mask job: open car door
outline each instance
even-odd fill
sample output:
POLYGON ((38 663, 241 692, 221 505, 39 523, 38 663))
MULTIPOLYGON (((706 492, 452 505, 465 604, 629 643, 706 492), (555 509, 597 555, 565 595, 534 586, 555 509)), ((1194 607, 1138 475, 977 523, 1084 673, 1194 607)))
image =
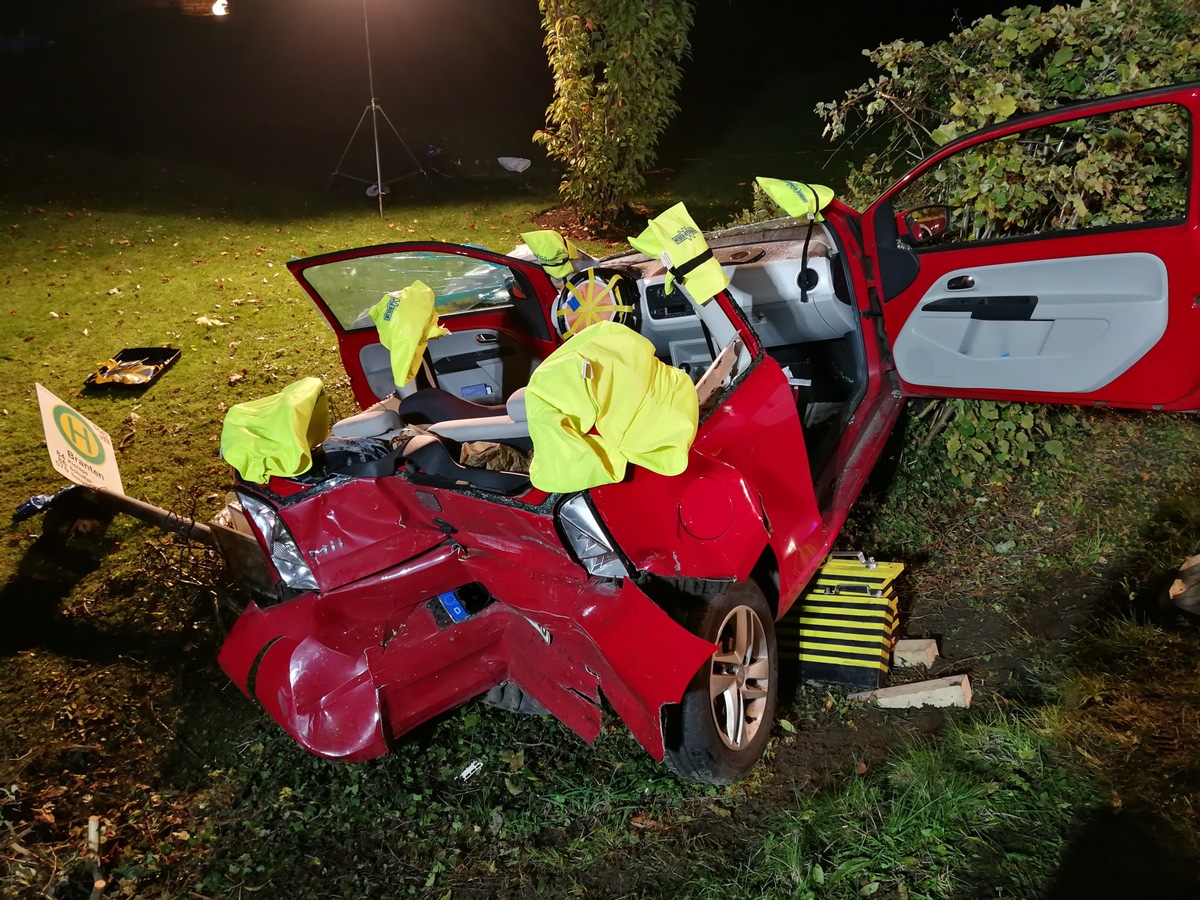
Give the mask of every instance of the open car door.
POLYGON ((335 332, 342 360, 358 403, 364 409, 406 386, 395 384, 388 353, 368 312, 385 294, 404 289, 419 280, 433 290, 439 322, 451 332, 428 343, 423 378, 443 390, 476 403, 499 404, 514 390, 525 385, 532 369, 553 349, 546 308, 557 291, 541 267, 479 248, 452 244, 421 242, 383 245, 293 260, 287 265, 335 332))
POLYGON ((863 214, 866 249, 875 262, 872 304, 880 313, 904 394, 912 396, 953 396, 1187 410, 1200 408, 1200 201, 1195 190, 1200 161, 1194 151, 1195 119, 1200 110, 1200 83, 1133 93, 1040 113, 977 132, 941 148, 891 188, 863 214))

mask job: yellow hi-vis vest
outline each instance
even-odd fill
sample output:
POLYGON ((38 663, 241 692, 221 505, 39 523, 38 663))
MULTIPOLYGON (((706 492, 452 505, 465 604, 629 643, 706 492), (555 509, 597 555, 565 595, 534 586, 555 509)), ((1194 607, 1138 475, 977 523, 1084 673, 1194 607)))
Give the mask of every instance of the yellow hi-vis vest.
POLYGON ((574 272, 572 260, 579 256, 579 250, 571 243, 554 230, 542 230, 521 234, 522 239, 534 254, 547 273, 556 278, 562 278, 574 272))
POLYGON ((272 476, 290 477, 307 471, 312 465, 311 448, 327 437, 330 425, 327 401, 319 378, 309 377, 292 383, 276 394, 230 407, 225 415, 220 442, 222 456, 247 480, 264 484, 272 476))
POLYGON ((670 293, 675 281, 679 280, 697 303, 703 304, 728 286, 729 280, 707 245, 702 233, 687 211, 684 203, 679 203, 649 221, 646 229, 636 238, 627 239, 631 246, 648 257, 661 259, 667 269, 666 292, 670 293))
POLYGON ((416 281, 407 288, 386 294, 368 313, 376 324, 381 343, 389 350, 393 378, 397 386, 404 386, 417 375, 428 340, 449 334, 448 330, 438 325, 434 291, 422 282, 416 281))
POLYGON ((814 185, 803 182, 770 178, 760 176, 755 178, 762 190, 790 216, 798 218, 804 217, 820 222, 825 221, 820 213, 832 200, 834 196, 833 190, 822 185, 814 185))
POLYGON ((686 468, 689 449, 695 438, 699 414, 696 390, 687 374, 656 359, 653 343, 622 324, 604 321, 590 326, 551 353, 532 374, 524 395, 530 434, 535 449, 529 474, 534 487, 550 492, 571 492, 622 480, 629 462, 665 475, 677 475, 686 468))

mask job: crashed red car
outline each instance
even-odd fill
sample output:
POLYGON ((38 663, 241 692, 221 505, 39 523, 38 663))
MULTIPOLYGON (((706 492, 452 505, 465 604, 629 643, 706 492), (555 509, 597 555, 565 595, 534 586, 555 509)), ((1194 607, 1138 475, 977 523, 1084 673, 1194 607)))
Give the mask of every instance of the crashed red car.
MULTIPOLYGON (((521 392, 535 368, 563 342, 562 287, 532 262, 470 246, 422 242, 378 246, 295 260, 288 266, 334 330, 361 414, 334 426, 334 437, 377 439, 384 448, 376 458, 348 460, 327 446, 304 475, 236 486, 239 501, 269 562, 273 590, 242 613, 220 653, 224 671, 302 745, 325 757, 359 761, 384 753, 413 726, 481 694, 504 707, 548 711, 589 743, 600 731, 602 694, 649 754, 687 777, 720 783, 743 777, 763 753, 779 692, 774 622, 790 610, 829 552, 907 397, 947 396, 1185 410, 1200 408, 1200 202, 1194 189, 1197 159, 1187 146, 1169 149, 1176 168, 1155 204, 1140 215, 1096 215, 1081 229, 1066 214, 989 231, 984 196, 967 205, 946 179, 1006 152, 1043 153, 1048 171, 1073 179, 1070 136, 1110 134, 1114 127, 1173 115, 1186 145, 1200 104, 1200 86, 1190 85, 1107 99, 1008 122, 950 144, 915 168, 861 215, 835 199, 818 222, 783 220, 711 235, 708 242, 731 284, 702 308, 666 286, 663 263, 632 252, 605 259, 580 277, 623 278, 632 310, 618 319, 652 342, 659 359, 695 377, 702 417, 684 472, 668 477, 634 465, 620 481, 571 494, 547 494, 519 473, 460 464, 461 444, 481 440, 530 450, 521 392), (421 372, 411 384, 397 385, 368 310, 382 295, 420 279, 432 287, 449 336, 429 342, 421 372), (419 422, 427 433, 390 456, 388 436, 419 422), (939 194, 957 196, 956 208, 929 205, 939 194)), ((1104 194, 1080 180, 1081 203, 1122 205, 1120 189, 1104 194)))

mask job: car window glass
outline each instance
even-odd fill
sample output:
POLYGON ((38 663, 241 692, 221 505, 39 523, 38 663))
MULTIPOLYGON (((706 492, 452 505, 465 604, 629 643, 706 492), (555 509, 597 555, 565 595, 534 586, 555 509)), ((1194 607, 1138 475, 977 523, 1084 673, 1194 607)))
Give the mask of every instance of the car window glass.
POLYGON ((513 304, 521 295, 513 271, 504 265, 452 253, 407 251, 396 253, 388 253, 327 263, 306 268, 300 275, 317 293, 344 329, 350 330, 375 327, 367 312, 386 294, 405 288, 420 280, 434 291, 436 309, 439 316, 513 304))
POLYGON ((922 173, 897 193, 893 203, 896 212, 937 203, 952 207, 953 227, 934 241, 939 244, 1000 240, 1134 223, 1152 223, 1185 218, 1187 205, 1190 120, 1186 109, 1175 104, 1160 104, 1126 111, 1107 113, 1037 128, 966 148, 922 173))

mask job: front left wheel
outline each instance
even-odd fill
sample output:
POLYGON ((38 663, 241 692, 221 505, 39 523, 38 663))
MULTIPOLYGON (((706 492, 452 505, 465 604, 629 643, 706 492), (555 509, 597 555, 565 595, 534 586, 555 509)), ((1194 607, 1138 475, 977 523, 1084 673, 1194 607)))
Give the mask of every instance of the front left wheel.
POLYGON ((763 754, 775 716, 778 692, 778 655, 773 616, 761 590, 752 582, 745 582, 719 594, 700 598, 683 623, 694 633, 717 644, 717 650, 694 677, 680 704, 667 710, 665 762, 673 772, 688 779, 713 784, 729 784, 746 777, 763 754))

